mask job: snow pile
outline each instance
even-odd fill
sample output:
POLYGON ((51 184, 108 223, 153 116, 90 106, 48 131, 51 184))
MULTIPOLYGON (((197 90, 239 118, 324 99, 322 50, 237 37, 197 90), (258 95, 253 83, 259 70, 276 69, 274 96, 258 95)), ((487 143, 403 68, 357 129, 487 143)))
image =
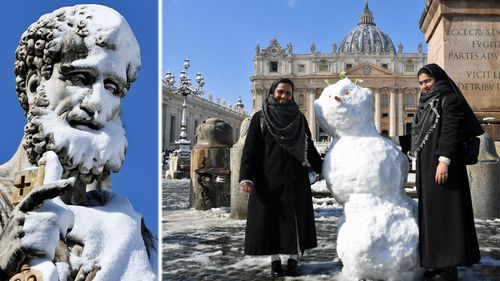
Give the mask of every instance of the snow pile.
POLYGON ((97 266, 101 268, 97 273, 94 280, 153 280, 157 279, 149 261, 143 239, 141 235, 141 216, 135 212, 128 199, 118 194, 110 193, 110 200, 106 205, 101 207, 69 206, 75 216, 75 224, 72 230, 68 235, 70 239, 82 242, 84 246, 81 256, 71 255, 70 260, 73 268, 78 268, 82 265, 84 269, 91 270, 97 266))
POLYGON ((373 96, 369 89, 360 87, 346 78, 324 89, 319 99, 315 101, 314 108, 322 129, 332 135, 334 139, 323 164, 323 173, 329 189, 337 202, 344 205, 344 217, 340 221, 337 242, 337 252, 344 265, 342 273, 346 279, 354 279, 412 280, 418 272, 418 228, 416 220, 416 204, 403 192, 408 172, 408 162, 406 156, 390 141, 380 136, 376 130, 373 119, 373 96))
MULTIPOLYGON (((42 272, 44 280, 53 281, 66 280, 71 272, 68 264, 58 263, 56 267, 52 262, 57 245, 61 236, 73 241, 77 241, 83 245, 81 255, 71 252, 70 257, 71 268, 76 269, 82 268, 84 272, 89 272, 95 269, 99 269, 93 280, 157 280, 156 271, 155 255, 151 260, 148 256, 141 232, 141 220, 142 216, 135 211, 129 201, 123 196, 109 192, 107 194, 109 199, 105 206, 94 207, 71 205, 67 205, 58 197, 44 201, 42 205, 27 214, 23 228, 25 234, 21 241, 22 245, 27 248, 34 249, 48 258, 30 260, 31 265, 42 272)), ((56 154, 52 151, 47 151, 41 159, 46 162, 44 183, 46 188, 59 182, 66 181, 73 182, 74 178, 67 180, 60 180, 62 173, 62 167, 56 154)))
MULTIPOLYGON (((41 206, 27 213, 23 227, 24 236, 21 240, 21 245, 25 248, 34 249, 39 253, 48 258, 36 258, 30 260, 30 266, 42 273, 43 280, 52 281, 58 281, 58 275, 56 267, 51 261, 54 257, 60 236, 65 236, 74 224, 74 215, 61 200, 58 196, 57 198, 45 200, 41 206)), ((48 151, 43 156, 40 161, 46 165, 45 171, 44 184, 48 184, 61 183, 61 177, 63 169, 56 154, 52 151, 48 151)), ((25 170, 38 169, 35 167, 30 167, 25 170)), ((75 178, 71 178, 69 182, 73 183, 75 178)))
POLYGON ((329 191, 327 187, 326 182, 323 180, 319 180, 321 181, 316 181, 315 183, 311 185, 311 191, 314 193, 328 193, 329 191))

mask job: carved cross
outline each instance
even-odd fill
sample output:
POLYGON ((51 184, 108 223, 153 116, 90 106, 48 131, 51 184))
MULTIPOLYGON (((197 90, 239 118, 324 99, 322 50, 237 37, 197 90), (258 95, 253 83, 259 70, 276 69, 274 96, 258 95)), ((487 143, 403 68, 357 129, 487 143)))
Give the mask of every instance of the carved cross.
POLYGON ((19 204, 26 195, 36 186, 37 170, 33 168, 33 170, 22 171, 16 175, 14 182, 14 188, 12 198, 12 204, 15 205, 19 204))
POLYGON ((24 188, 30 187, 31 186, 31 182, 28 181, 26 182, 25 183, 26 177, 25 175, 21 175, 20 183, 16 184, 13 185, 21 190, 19 190, 19 195, 23 196, 24 190, 24 188))
MULTIPOLYGON (((45 163, 41 163, 38 169, 32 169, 24 170, 15 175, 15 179, 13 184, 14 188, 11 203, 15 205, 19 204, 34 188, 43 184, 43 180, 45 175, 45 163)), ((42 274, 39 270, 31 269, 30 267, 29 258, 26 258, 23 263, 20 271, 9 279, 9 281, 42 281, 42 274)))

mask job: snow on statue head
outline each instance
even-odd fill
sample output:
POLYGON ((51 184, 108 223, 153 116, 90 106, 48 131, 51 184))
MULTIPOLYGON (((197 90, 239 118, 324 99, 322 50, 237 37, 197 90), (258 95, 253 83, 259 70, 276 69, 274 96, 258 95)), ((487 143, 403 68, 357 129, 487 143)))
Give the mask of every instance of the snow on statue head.
POLYGON ((121 168, 127 146, 127 142, 120 116, 121 99, 127 94, 131 84, 136 78, 140 65, 140 53, 139 46, 129 25, 119 13, 108 7, 97 5, 79 5, 71 7, 64 7, 43 16, 29 27, 23 34, 16 52, 15 72, 16 76, 16 89, 19 100, 28 118, 23 143, 31 163, 35 164, 46 151, 55 150, 64 168, 63 178, 73 176, 89 184, 95 179, 102 179, 121 168))
POLYGON ((337 201, 344 206, 344 215, 339 224, 337 240, 337 253, 344 265, 342 273, 348 280, 369 279, 392 280, 412 280, 418 273, 418 254, 417 250, 418 230, 416 219, 416 203, 406 195, 404 188, 408 172, 408 159, 390 140, 379 135, 375 127, 373 117, 373 96, 370 90, 359 86, 345 78, 325 88, 313 105, 321 128, 334 138, 324 160, 323 173, 328 187, 337 201))

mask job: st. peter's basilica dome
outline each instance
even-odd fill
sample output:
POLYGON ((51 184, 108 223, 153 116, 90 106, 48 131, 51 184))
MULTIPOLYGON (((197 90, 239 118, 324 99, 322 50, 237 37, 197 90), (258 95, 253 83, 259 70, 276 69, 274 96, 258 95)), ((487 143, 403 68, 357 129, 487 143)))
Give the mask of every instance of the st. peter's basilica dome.
POLYGON ((340 53, 350 54, 363 53, 374 53, 393 54, 395 53, 394 44, 387 34, 377 27, 372 14, 368 7, 368 1, 366 1, 364 10, 359 23, 343 40, 338 51, 340 53))

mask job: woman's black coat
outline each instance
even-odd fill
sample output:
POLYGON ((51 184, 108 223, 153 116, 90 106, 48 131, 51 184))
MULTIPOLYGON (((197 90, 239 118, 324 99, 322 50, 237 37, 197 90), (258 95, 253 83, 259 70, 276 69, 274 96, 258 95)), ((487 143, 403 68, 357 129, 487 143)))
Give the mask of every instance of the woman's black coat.
POLYGON ((421 266, 428 268, 437 268, 457 266, 469 266, 479 261, 480 257, 474 222, 470 191, 464 156, 464 148, 463 144, 464 134, 464 106, 456 95, 449 87, 445 87, 441 103, 441 117, 437 126, 417 157, 416 176, 416 182, 419 204, 419 243, 421 266), (435 182, 435 176, 439 156, 444 156, 452 160, 448 168, 448 178, 446 182, 440 185, 435 182))
MULTIPOLYGON (((249 198, 245 240, 245 255, 297 254, 298 250, 297 239, 297 229, 301 251, 318 246, 317 242, 312 199, 307 167, 302 166, 300 162, 280 146, 269 132, 266 126, 263 127, 263 135, 260 121, 262 112, 260 111, 254 114, 251 120, 242 155, 240 176, 241 180, 252 180, 255 184, 249 198)), ((307 128, 307 159, 313 169, 319 173, 322 168, 322 161, 311 139, 309 130, 307 128)))

